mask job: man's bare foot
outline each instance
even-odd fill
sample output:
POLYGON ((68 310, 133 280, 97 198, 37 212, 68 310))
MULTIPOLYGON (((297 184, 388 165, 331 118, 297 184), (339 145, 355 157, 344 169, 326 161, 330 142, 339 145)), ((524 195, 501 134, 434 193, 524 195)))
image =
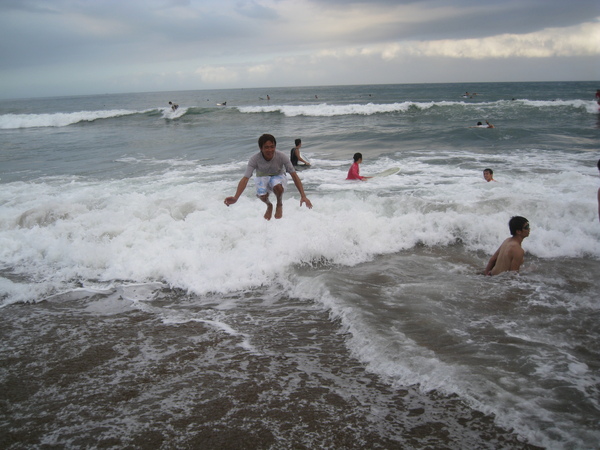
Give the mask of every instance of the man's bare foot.
POLYGON ((275 218, 278 219, 282 218, 283 214, 283 208, 282 210, 283 205, 278 203, 276 207, 275 218))
POLYGON ((270 220, 272 216, 273 208, 273 207, 272 203, 269 203, 267 207, 267 209, 264 215, 264 217, 266 220, 270 220))

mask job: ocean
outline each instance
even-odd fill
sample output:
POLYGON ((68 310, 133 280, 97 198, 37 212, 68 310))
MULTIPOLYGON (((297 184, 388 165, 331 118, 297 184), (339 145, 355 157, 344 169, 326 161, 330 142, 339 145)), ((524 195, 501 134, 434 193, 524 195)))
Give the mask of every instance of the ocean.
POLYGON ((600 116, 594 96, 600 82, 542 82, 340 86, 171 92, 0 100, 0 448, 410 449, 592 449, 600 442, 600 227, 598 215, 600 116), (302 155, 313 165, 298 172, 313 208, 300 207, 300 195, 290 179, 284 195, 283 219, 264 220, 265 205, 256 198, 253 179, 236 204, 226 207, 263 132, 275 135, 278 149, 288 154, 296 138, 302 138, 302 155), (482 276, 484 265, 509 233, 508 220, 518 214, 532 224, 520 273, 482 276), (354 152, 362 152, 361 176, 399 166, 399 173, 362 182, 345 180, 354 152), (485 182, 481 171, 492 168, 496 182, 485 182), (487 119, 494 129, 474 127, 487 119), (169 100, 181 105, 171 112, 169 100))

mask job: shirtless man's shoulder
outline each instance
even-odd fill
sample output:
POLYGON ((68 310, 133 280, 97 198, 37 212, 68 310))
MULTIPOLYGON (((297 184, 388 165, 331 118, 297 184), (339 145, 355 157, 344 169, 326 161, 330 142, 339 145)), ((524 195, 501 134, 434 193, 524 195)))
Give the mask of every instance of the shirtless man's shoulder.
POLYGON ((514 237, 510 237, 503 242, 498 250, 498 255, 496 261, 496 263, 491 271, 492 276, 507 271, 515 271, 519 269, 524 257, 524 251, 519 240, 515 239, 514 237))

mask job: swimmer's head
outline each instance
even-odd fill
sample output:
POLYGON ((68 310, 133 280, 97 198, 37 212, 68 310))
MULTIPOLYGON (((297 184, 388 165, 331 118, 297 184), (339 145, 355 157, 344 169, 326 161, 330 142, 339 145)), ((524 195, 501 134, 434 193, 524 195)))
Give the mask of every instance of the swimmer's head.
POLYGON ((517 232, 522 230, 525 228, 529 228, 529 222, 526 218, 519 216, 515 216, 510 219, 509 224, 509 229, 512 236, 515 236, 517 232))
POLYGON ((354 154, 353 157, 354 162, 357 162, 362 159, 362 154, 357 152, 357 153, 354 154))
POLYGON ((486 181, 488 181, 488 182, 493 180, 493 170, 489 168, 487 168, 483 170, 483 176, 486 181))

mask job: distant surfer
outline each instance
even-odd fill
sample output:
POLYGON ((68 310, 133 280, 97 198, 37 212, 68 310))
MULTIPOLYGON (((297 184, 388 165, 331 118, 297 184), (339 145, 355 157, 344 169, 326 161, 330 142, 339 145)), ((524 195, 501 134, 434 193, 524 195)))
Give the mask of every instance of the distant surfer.
POLYGON ((495 126, 488 121, 486 119, 485 124, 486 122, 485 126, 482 122, 477 122, 476 126, 468 127, 471 128, 495 128, 495 126))
POLYGON ((226 106, 227 102, 225 101, 226 102, 218 103, 217 102, 217 106, 226 106))
POLYGON ((489 182, 493 181, 496 182, 496 181, 493 177, 493 170, 489 168, 487 168, 483 170, 483 176, 486 181, 489 182))
POLYGON ((286 171, 290 174, 298 191, 301 195, 300 206, 304 203, 311 210, 313 205, 305 195, 303 185, 290 160, 285 153, 276 150, 276 138, 269 134, 264 134, 257 140, 260 151, 250 158, 244 175, 238 184, 235 195, 224 200, 225 205, 229 206, 235 203, 244 191, 254 171, 256 171, 255 183, 256 187, 256 195, 268 206, 263 218, 270 220, 273 213, 273 205, 269 199, 269 194, 274 193, 276 200, 275 218, 280 219, 283 215, 283 195, 287 182, 286 171))
POLYGON ((372 177, 366 177, 360 176, 359 170, 360 172, 359 166, 362 162, 362 153, 355 153, 353 156, 353 161, 354 161, 349 170, 346 180, 359 180, 363 181, 372 177))
POLYGON ((496 275, 503 272, 510 271, 518 271, 524 260, 524 251, 521 245, 524 239, 530 235, 530 225, 526 218, 519 216, 513 216, 509 222, 509 229, 512 237, 506 239, 490 259, 484 271, 485 275, 496 275))
POLYGON ((179 105, 177 104, 175 104, 170 101, 169 100, 169 105, 171 105, 171 109, 172 111, 176 111, 178 109, 179 105))
POLYGON ((299 161, 303 163, 307 166, 310 166, 310 162, 309 162, 302 158, 300 153, 300 149, 302 145, 301 139, 297 138, 299 139, 295 139, 295 147, 292 148, 290 152, 290 159, 291 163, 295 166, 299 166, 299 161))

